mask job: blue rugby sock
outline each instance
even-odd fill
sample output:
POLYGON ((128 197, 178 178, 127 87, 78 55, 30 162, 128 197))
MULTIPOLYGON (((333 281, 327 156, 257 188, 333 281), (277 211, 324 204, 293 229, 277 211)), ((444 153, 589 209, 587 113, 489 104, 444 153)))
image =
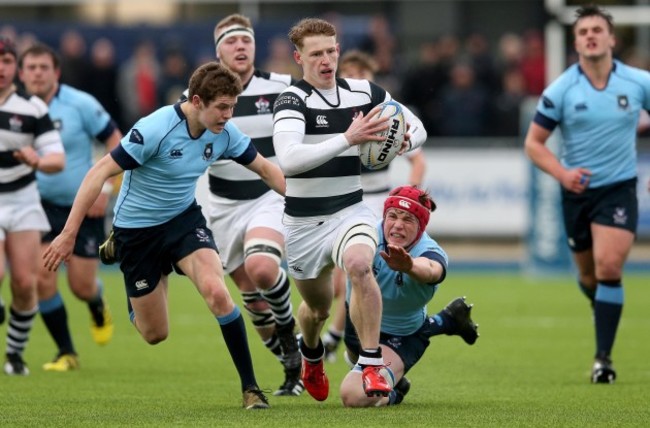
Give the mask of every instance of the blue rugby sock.
POLYGON ((216 318, 221 328, 222 333, 233 362, 238 372, 241 381, 242 391, 250 387, 257 387, 257 384, 253 369, 252 360, 248 344, 244 320, 238 307, 236 305, 234 309, 230 314, 216 318))
POLYGON ((39 301, 39 309, 43 320, 46 327, 57 346, 59 354, 76 354, 73 344, 67 320, 67 312, 60 294, 57 290, 55 295, 49 299, 43 301, 39 301))
POLYGON ((428 337, 431 337, 443 334, 450 334, 453 328, 454 322, 452 318, 443 310, 436 314, 428 317, 425 321, 426 326, 425 330, 428 337))
POLYGON ((599 281, 596 292, 594 309, 596 332, 596 356, 601 357, 609 357, 613 346, 622 311, 624 299, 624 294, 622 284, 620 280, 599 281))

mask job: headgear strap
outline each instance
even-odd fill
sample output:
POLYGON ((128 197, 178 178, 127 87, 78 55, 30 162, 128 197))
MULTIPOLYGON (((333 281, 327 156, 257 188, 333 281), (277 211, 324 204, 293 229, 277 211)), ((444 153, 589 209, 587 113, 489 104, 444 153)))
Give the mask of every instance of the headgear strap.
POLYGON ((431 211, 435 209, 433 202, 426 192, 413 186, 402 186, 392 190, 384 203, 383 215, 384 219, 389 208, 396 208, 411 213, 417 218, 419 225, 418 233, 414 241, 417 242, 425 231, 429 221, 431 211))
POLYGON ((239 24, 235 24, 224 29, 219 36, 215 40, 215 45, 217 50, 219 46, 226 38, 233 36, 240 36, 245 35, 254 38, 254 33, 253 29, 246 27, 242 26, 239 24))

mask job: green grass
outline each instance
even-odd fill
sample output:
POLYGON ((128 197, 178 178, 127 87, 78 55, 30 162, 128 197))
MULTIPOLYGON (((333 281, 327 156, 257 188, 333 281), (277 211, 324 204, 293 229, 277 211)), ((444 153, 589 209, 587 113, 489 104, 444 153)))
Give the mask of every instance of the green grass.
MULTIPOLYGON (((27 378, 0 376, 0 426, 216 426, 285 427, 489 426, 500 427, 515 426, 582 427, 647 426, 650 419, 648 396, 650 389, 650 318, 646 315, 650 294, 647 275, 626 277, 626 304, 614 353, 619 379, 615 385, 591 385, 588 380, 594 347, 594 334, 589 306, 569 277, 532 280, 515 275, 450 275, 430 305, 430 312, 437 311, 455 296, 466 295, 475 305, 473 316, 480 325, 481 336, 475 346, 466 346, 459 337, 435 337, 424 358, 409 374, 413 386, 403 405, 379 409, 342 409, 337 389, 347 370, 342 360, 327 367, 331 383, 330 398, 321 404, 306 395, 294 398, 270 397, 272 409, 265 411, 243 411, 238 381, 217 324, 188 280, 174 275, 170 287, 170 338, 157 346, 147 346, 127 320, 124 290, 118 272, 102 272, 116 324, 116 335, 109 345, 100 348, 92 342, 88 328, 89 316, 85 306, 71 297, 66 285, 62 287, 77 348, 81 356, 82 370, 68 373, 45 373, 39 367, 56 352, 40 318, 36 323, 25 357, 32 372, 27 378)), ((282 381, 281 367, 247 326, 257 374, 262 389, 274 390, 282 381)), ((8 300, 6 280, 1 294, 8 300)), ((4 346, 6 323, 0 329, 4 346)))

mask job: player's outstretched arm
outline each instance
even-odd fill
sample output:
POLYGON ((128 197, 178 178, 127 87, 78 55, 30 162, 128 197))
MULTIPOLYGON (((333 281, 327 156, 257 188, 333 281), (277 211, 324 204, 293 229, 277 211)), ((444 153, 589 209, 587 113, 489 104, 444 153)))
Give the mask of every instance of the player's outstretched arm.
POLYGON ((286 186, 286 182, 281 169, 275 164, 258 153, 255 159, 249 164, 246 167, 260 176, 265 183, 272 189, 281 195, 285 197, 286 186))
POLYGON ((405 273, 417 281, 424 284, 430 284, 439 281, 445 271, 440 263, 425 257, 417 257, 413 258, 403 247, 395 245, 387 244, 387 251, 381 251, 380 255, 392 270, 405 273))
POLYGON ((119 165, 114 161, 109 153, 102 158, 87 173, 79 189, 74 201, 70 214, 62 231, 53 241, 43 255, 45 267, 51 271, 56 270, 61 262, 67 262, 71 255, 80 225, 89 209, 100 194, 102 186, 108 178, 123 172, 119 165))
MULTIPOLYGON (((113 190, 115 179, 111 176, 104 184, 101 192, 95 202, 88 211, 87 216, 93 218, 98 218, 106 216, 106 209, 113 190)), ((120 141, 123 136, 119 129, 115 128, 113 132, 104 142, 106 146, 106 153, 110 153, 120 142, 120 141)))

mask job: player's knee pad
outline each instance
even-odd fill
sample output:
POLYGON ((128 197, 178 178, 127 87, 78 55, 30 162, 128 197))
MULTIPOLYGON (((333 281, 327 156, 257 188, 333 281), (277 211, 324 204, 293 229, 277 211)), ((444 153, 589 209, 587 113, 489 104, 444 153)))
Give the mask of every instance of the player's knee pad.
POLYGON ((375 227, 365 224, 358 224, 349 228, 346 232, 339 235, 335 241, 332 254, 332 258, 335 264, 343 269, 343 255, 346 249, 352 245, 361 244, 369 246, 375 252, 378 244, 378 235, 375 227))
POLYGON ((244 302, 244 309, 248 314, 252 322, 255 327, 269 327, 275 325, 275 320, 270 308, 263 299, 260 293, 256 291, 252 292, 245 292, 241 294, 244 302), (258 302, 264 303, 263 310, 259 308, 258 302))
POLYGON ((281 245, 273 240, 260 238, 254 238, 246 242, 244 246, 244 257, 245 259, 253 255, 259 255, 268 257, 274 260, 280 266, 283 255, 283 249, 281 245))

